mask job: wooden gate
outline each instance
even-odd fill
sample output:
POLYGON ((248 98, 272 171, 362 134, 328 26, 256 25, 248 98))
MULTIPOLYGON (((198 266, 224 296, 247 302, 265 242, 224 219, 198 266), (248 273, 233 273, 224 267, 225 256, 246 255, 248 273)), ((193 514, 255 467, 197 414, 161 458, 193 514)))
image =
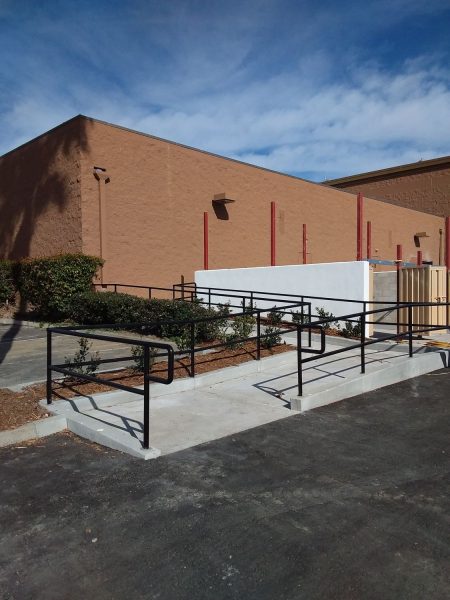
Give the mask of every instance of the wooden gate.
MULTIPOLYGON (((409 267, 400 269, 399 288, 399 302, 424 302, 443 303, 447 302, 448 277, 450 277, 446 267, 436 266, 423 266, 419 267, 409 267)), ((445 306, 428 306, 423 307, 414 307, 412 316, 413 323, 417 324, 412 330, 420 329, 420 325, 424 326, 433 325, 435 326, 442 325, 446 328, 448 324, 449 314, 449 308, 445 306)), ((407 309, 400 309, 400 322, 407 323, 408 317, 407 309)), ((400 332, 407 331, 407 326, 400 326, 400 332)))

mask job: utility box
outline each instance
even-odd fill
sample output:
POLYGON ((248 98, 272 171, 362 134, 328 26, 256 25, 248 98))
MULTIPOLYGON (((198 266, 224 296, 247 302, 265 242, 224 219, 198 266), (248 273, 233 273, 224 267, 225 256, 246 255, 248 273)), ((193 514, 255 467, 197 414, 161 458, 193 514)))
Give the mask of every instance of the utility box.
MULTIPOLYGON (((423 266, 419 267, 409 267, 400 269, 399 288, 399 302, 430 302, 439 304, 447 302, 447 294, 449 274, 446 267, 440 266, 423 266)), ((429 326, 443 326, 442 333, 447 328, 449 320, 449 307, 443 306, 425 306, 413 307, 412 315, 414 326, 413 331, 429 326)), ((406 324, 408 320, 408 309, 400 309, 399 321, 406 324)), ((407 326, 403 324, 400 328, 401 332, 407 331, 407 326)))

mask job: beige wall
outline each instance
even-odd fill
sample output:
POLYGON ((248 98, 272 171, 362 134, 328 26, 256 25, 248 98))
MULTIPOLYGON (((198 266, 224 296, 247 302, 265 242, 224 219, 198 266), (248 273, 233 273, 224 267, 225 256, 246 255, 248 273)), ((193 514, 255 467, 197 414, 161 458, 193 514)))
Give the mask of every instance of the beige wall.
MULTIPOLYGON (((194 271, 203 268, 203 211, 209 212, 209 265, 211 269, 231 267, 270 265, 270 201, 277 202, 277 264, 293 264, 302 262, 302 223, 308 226, 308 262, 321 262, 356 260, 356 198, 354 194, 270 172, 97 122, 89 121, 87 132, 89 143, 82 155, 81 166, 83 230, 83 252, 99 254, 99 183, 93 175, 93 166, 106 167, 110 182, 103 185, 106 192, 104 223, 106 230, 105 280, 140 284, 169 285, 184 275, 187 280, 192 280, 194 271), (213 195, 225 193, 237 202, 227 205, 228 220, 216 216, 212 203, 213 195)), ((422 240, 423 258, 437 261, 439 249, 439 228, 443 228, 443 219, 366 198, 364 218, 372 220, 373 242, 373 256, 382 259, 396 259, 396 244, 403 244, 405 260, 415 258, 417 251, 413 237, 416 232, 426 230, 430 237, 422 240)))
MULTIPOLYGON (((270 201, 276 201, 277 230, 277 265, 302 263, 302 224, 306 222, 308 230, 308 262, 326 262, 356 260, 356 198, 354 194, 253 167, 81 117, 77 117, 0 159, 1 256, 14 258, 77 251, 103 256, 106 260, 103 276, 105 281, 138 284, 170 285, 184 275, 186 281, 193 279, 194 271, 203 268, 203 211, 209 212, 209 265, 211 269, 270 265, 270 201), (215 195, 222 193, 236 200, 225 212, 215 212, 212 201, 215 195), (100 181, 94 177, 93 166, 105 168, 107 172, 100 181)), ((424 259, 437 263, 439 254, 439 229, 444 227, 444 219, 365 198, 364 220, 372 220, 372 255, 381 259, 396 259, 396 244, 403 244, 405 260, 415 260, 414 234, 425 230, 430 237, 421 240, 424 259)))
POLYGON ((356 193, 360 191, 368 196, 384 199, 393 204, 433 214, 444 217, 450 215, 450 164, 437 167, 430 167, 425 170, 416 172, 409 171, 402 174, 381 176, 373 180, 364 180, 339 184, 335 187, 356 193))
POLYGON ((35 257, 60 253, 81 251, 82 246, 81 233, 81 192, 79 174, 79 164, 80 148, 86 143, 82 131, 83 123, 78 120, 69 123, 7 154, 0 158, 0 258, 16 259, 29 256, 35 257))

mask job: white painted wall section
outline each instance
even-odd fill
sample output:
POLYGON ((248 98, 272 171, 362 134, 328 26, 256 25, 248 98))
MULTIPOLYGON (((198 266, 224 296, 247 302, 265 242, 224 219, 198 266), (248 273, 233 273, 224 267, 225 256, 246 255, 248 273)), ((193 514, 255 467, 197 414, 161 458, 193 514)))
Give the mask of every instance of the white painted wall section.
MULTIPOLYGON (((195 280, 198 286, 210 288, 225 288, 235 290, 251 290, 257 292, 268 292, 280 297, 284 294, 294 294, 301 296, 312 303, 312 316, 317 318, 316 308, 322 307, 336 316, 340 316, 357 312, 363 309, 362 301, 370 301, 370 276, 369 263, 365 261, 326 263, 304 265, 295 265, 198 271, 195 274, 195 280), (357 303, 334 300, 337 298, 361 301, 357 303), (305 298, 307 296, 324 297, 331 300, 305 298)), ((240 304, 234 299, 212 295, 212 302, 225 302, 229 300, 231 304, 240 304)), ((263 308, 270 308, 275 304, 256 301, 257 306, 263 308)))

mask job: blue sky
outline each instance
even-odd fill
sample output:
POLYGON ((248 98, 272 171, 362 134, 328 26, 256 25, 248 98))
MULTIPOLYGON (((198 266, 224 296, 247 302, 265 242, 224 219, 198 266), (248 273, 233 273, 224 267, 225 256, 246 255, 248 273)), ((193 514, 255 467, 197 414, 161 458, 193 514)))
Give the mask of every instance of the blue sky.
POLYGON ((319 181, 325 179, 450 154, 450 0, 347 0, 333 1, 244 0, 90 1, 0 0, 0 154, 80 113, 270 168, 319 181))

